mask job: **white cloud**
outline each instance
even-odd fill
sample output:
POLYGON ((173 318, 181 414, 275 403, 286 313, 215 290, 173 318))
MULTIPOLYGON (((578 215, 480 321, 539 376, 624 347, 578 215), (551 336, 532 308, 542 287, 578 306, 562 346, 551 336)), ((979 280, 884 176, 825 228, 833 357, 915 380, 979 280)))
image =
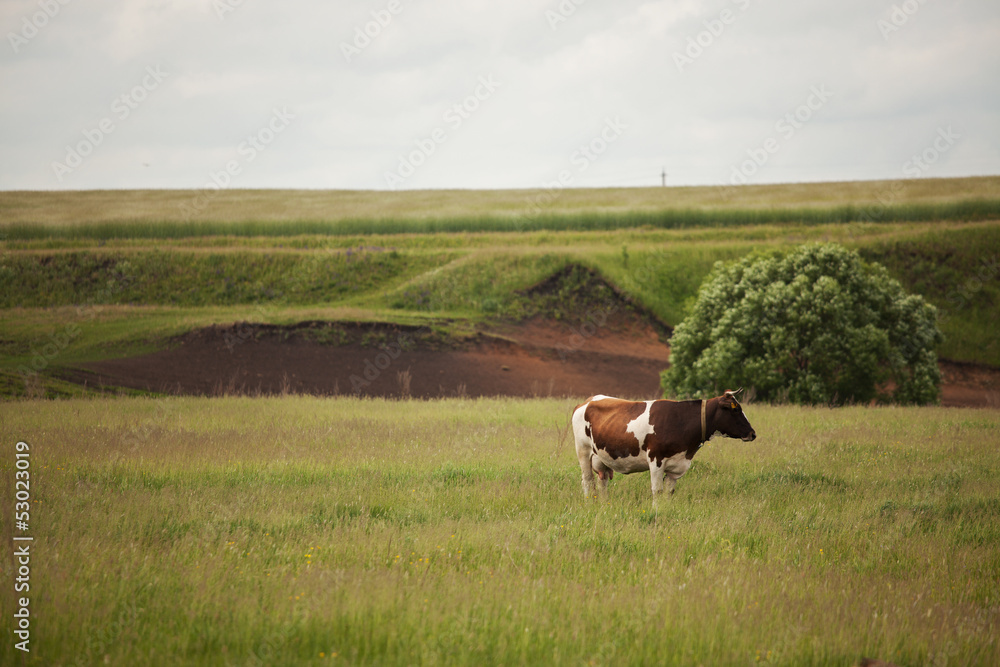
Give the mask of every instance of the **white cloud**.
MULTIPOLYGON (((1000 9, 993 0, 925 4, 887 37, 877 23, 891 16, 893 2, 873 4, 860 0, 827 5, 752 0, 591 2, 518 0, 512 3, 399 0, 401 9, 387 20, 387 0, 348 5, 302 0, 280 4, 242 3, 221 18, 206 0, 130 2, 71 2, 15 52, 9 42, 0 48, 0 152, 0 188, 186 187, 203 185, 207 174, 278 106, 296 110, 296 124, 241 176, 240 186, 384 188, 386 171, 438 127, 447 130, 446 138, 404 187, 536 187, 571 164, 574 153, 598 133, 607 118, 620 117, 629 129, 573 181, 577 185, 657 184, 664 165, 676 184, 722 182, 748 153, 775 132, 775 123, 803 102, 813 85, 826 85, 835 95, 751 177, 756 181, 899 177, 900 166, 944 123, 961 129, 963 139, 927 176, 1000 172, 1000 50, 1000 9), (149 65, 160 65, 171 75, 86 161, 60 183, 49 165, 108 112, 108 103, 131 88, 149 65), (456 128, 442 114, 471 95, 480 76, 491 76, 503 84, 456 128), (701 52, 680 72, 674 59, 694 38, 701 42, 701 52), (348 60, 341 47, 368 29, 368 43, 348 60)), ((39 5, 19 0, 0 7, 0 26, 14 34, 39 5)))

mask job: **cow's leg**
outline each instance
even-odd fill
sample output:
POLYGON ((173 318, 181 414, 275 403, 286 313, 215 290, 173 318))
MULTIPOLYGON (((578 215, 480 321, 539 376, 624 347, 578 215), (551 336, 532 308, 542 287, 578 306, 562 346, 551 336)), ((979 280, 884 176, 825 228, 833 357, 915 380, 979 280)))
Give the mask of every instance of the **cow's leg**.
POLYGON ((653 496, 660 495, 664 489, 664 479, 665 473, 662 464, 658 465, 655 460, 651 459, 649 464, 651 479, 651 485, 653 496))
POLYGON ((600 493, 606 493, 608 481, 612 478, 614 473, 612 469, 607 466, 597 455, 593 455, 591 461, 592 469, 597 475, 597 488, 600 493))
POLYGON ((691 459, 687 458, 683 451, 669 458, 661 460, 658 465, 654 460, 650 460, 650 467, 652 491, 654 495, 666 492, 673 494, 678 480, 690 467, 691 459))
POLYGON ((582 474, 582 486, 584 495, 589 498, 594 495, 595 491, 594 475, 591 462, 592 448, 590 443, 577 440, 576 445, 578 459, 582 474))
POLYGON ((678 477, 668 473, 664 474, 661 469, 660 471, 653 470, 653 466, 651 466, 651 478, 652 494, 657 495, 665 493, 672 495, 674 493, 678 477))
POLYGON ((676 483, 679 476, 667 470, 667 461, 661 461, 659 466, 654 461, 650 461, 651 486, 653 495, 656 496, 664 493, 673 494, 675 489, 676 483))
POLYGON ((664 482, 664 490, 668 493, 672 495, 675 491, 676 484, 678 478, 668 473, 665 477, 664 482))

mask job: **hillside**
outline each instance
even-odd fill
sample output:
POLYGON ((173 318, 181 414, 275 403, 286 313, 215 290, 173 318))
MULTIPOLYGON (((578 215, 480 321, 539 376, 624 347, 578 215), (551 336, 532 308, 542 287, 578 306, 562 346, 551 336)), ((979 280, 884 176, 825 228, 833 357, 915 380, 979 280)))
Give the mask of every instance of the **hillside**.
MULTIPOLYGON (((187 337, 208 342, 219 327, 270 325, 298 331, 302 322, 353 322, 431 328, 439 338, 437 352, 504 347, 529 356, 554 355, 590 321, 598 334, 584 337, 602 353, 655 339, 643 362, 653 376, 667 362, 666 340, 715 262, 813 241, 837 241, 859 250, 867 259, 885 264, 895 278, 939 307, 945 340, 938 353, 951 365, 945 376, 979 388, 991 384, 989 367, 1000 367, 1000 342, 995 334, 1000 302, 1000 216, 980 221, 981 208, 967 219, 835 222, 805 221, 664 229, 649 225, 610 230, 519 231, 368 234, 326 233, 283 235, 300 215, 311 224, 336 224, 319 211, 348 193, 251 193, 221 192, 216 200, 218 218, 203 218, 204 234, 184 236, 185 223, 176 218, 154 223, 183 193, 3 193, 0 226, 14 232, 0 242, 0 394, 10 397, 27 394, 68 395, 93 391, 95 382, 147 391, 167 391, 169 382, 130 382, 109 372, 115 360, 171 352, 187 337), (255 197, 291 205, 284 217, 259 201, 261 235, 238 236, 206 232, 244 224, 235 218, 255 197), (627 310, 639 323, 616 332, 612 323, 627 310), (136 214, 135 223, 124 219, 126 209, 136 214), (223 211, 223 196, 234 208, 223 211), (86 374, 101 371, 103 380, 86 374)), ((878 183, 741 187, 743 210, 828 211, 878 196, 878 183)), ((375 217, 374 201, 382 196, 387 212, 404 199, 412 216, 427 215, 435 201, 450 215, 492 206, 491 221, 510 212, 515 192, 360 193, 353 220, 404 222, 375 217)), ((666 189, 565 192, 552 202, 573 222, 569 210, 621 210, 641 213, 672 190, 676 206, 702 206, 708 216, 713 189, 666 189)), ((904 214, 910 205, 950 207, 995 193, 1000 178, 908 183, 895 213, 904 214)), ((289 386, 280 380, 234 383, 234 372, 224 365, 190 391, 205 393, 245 385, 245 390, 278 391, 289 386)), ((550 367, 536 384, 520 383, 519 395, 548 392, 550 367)), ((563 392, 585 392, 582 385, 566 384, 563 392)), ((373 341, 350 340, 362 348, 373 349, 373 341)), ((272 334, 262 336, 268 344, 278 342, 272 334)))

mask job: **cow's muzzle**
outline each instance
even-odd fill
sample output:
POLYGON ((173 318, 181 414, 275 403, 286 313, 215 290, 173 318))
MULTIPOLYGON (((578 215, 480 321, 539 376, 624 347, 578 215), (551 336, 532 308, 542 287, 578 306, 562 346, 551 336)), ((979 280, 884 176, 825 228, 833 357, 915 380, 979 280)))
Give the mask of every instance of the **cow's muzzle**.
POLYGON ((756 439, 756 435, 755 431, 751 431, 748 435, 743 437, 742 440, 746 442, 748 442, 752 441, 756 439))

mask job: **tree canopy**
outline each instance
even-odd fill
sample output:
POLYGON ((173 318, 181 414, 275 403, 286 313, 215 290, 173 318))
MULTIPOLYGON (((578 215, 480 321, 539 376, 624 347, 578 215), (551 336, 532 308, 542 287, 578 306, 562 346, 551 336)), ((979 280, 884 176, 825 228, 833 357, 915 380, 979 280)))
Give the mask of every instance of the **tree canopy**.
POLYGON ((936 322, 936 308, 919 296, 910 294, 878 264, 867 263, 855 252, 836 244, 809 244, 785 254, 752 255, 730 264, 717 263, 702 285, 691 311, 671 337, 671 367, 662 373, 662 387, 667 396, 705 397, 740 387, 752 388, 758 400, 810 404, 866 403, 871 401, 922 404, 937 402, 940 379, 935 348, 942 338, 936 322))

